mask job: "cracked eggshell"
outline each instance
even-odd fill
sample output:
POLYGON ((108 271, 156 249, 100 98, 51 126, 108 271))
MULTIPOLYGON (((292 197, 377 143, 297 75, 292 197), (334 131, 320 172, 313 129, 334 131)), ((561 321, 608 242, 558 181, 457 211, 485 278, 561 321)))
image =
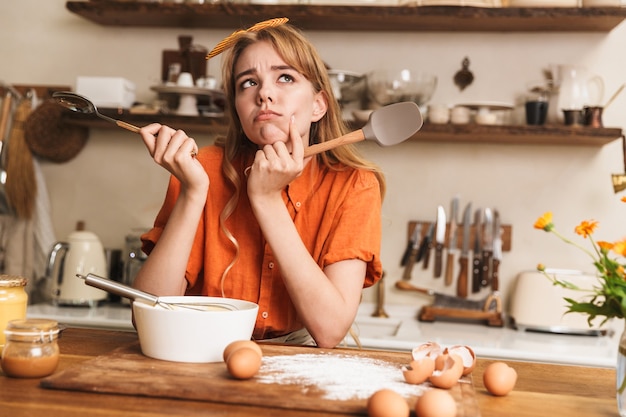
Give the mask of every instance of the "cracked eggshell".
POLYGON ((412 354, 413 360, 417 361, 425 357, 436 358, 442 352, 442 348, 438 343, 434 342, 428 342, 418 346, 412 350, 412 354))
POLYGON ((473 370, 475 366, 476 361, 476 357, 474 352, 469 346, 455 345, 448 349, 450 354, 455 354, 461 357, 463 361, 463 367, 464 367, 462 375, 466 375, 470 374, 473 370))
POLYGON ((432 375, 435 368, 435 363, 433 359, 429 357, 424 357, 423 359, 417 360, 412 361, 408 366, 403 367, 403 374, 406 382, 410 384, 420 384, 427 381, 430 376, 432 375))
POLYGON ((450 355, 446 353, 441 355, 438 357, 441 368, 437 370, 437 364, 435 370, 429 379, 432 385, 438 388, 449 389, 456 385, 461 377, 463 372, 463 361, 461 357, 455 354, 450 355))

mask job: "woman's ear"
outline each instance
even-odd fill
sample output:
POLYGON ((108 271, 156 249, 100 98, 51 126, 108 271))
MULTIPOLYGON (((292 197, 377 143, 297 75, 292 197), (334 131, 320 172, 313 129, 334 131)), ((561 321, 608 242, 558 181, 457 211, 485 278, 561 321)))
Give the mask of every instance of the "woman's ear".
POLYGON ((326 113, 328 108, 328 103, 325 94, 322 92, 318 92, 315 97, 313 105, 312 122, 316 122, 320 120, 326 113))

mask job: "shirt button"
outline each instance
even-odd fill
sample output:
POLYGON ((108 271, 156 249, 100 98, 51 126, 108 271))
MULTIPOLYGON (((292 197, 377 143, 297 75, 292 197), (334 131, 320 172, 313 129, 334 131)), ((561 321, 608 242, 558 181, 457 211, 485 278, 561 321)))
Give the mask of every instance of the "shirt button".
POLYGON ((274 267, 274 263, 273 262, 269 262, 268 264, 268 268, 271 269, 275 268, 274 267))
POLYGON ((268 312, 263 312, 261 316, 265 319, 268 318, 269 315, 268 312))
POLYGON ((299 208, 301 207, 301 203, 300 202, 296 202, 295 205, 298 209, 299 208))

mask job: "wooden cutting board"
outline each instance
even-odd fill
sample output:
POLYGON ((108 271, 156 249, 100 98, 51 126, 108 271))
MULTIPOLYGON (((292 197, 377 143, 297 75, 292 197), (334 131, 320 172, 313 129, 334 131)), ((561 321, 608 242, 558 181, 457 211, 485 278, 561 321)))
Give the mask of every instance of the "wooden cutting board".
MULTIPOLYGON (((330 391, 328 386, 308 382, 304 383, 297 380, 288 382, 263 379, 269 362, 274 355, 276 360, 285 358, 304 365, 306 356, 310 360, 312 354, 316 358, 339 359, 355 364, 374 361, 386 367, 398 368, 398 383, 403 384, 401 366, 408 364, 411 358, 410 353, 341 349, 321 349, 309 347, 267 345, 261 344, 264 356, 264 362, 257 376, 249 380, 234 380, 229 374, 224 363, 193 364, 162 361, 146 357, 141 352, 138 343, 116 349, 108 354, 75 365, 42 380, 40 385, 45 388, 104 393, 159 397, 272 407, 276 408, 308 410, 350 414, 367 414, 367 398, 328 398, 331 391, 340 389, 343 394, 352 390, 352 386, 334 387, 330 391)), ((480 417, 478 405, 470 374, 449 391, 456 400, 458 408, 457 417, 480 417)), ((365 375, 359 380, 344 385, 354 385, 354 391, 362 393, 367 384, 374 384, 378 375, 365 375)), ((406 398, 413 410, 418 396, 414 395, 406 398)), ((340 371, 335 367, 327 373, 340 371)), ((325 361, 319 361, 321 367, 325 361)))

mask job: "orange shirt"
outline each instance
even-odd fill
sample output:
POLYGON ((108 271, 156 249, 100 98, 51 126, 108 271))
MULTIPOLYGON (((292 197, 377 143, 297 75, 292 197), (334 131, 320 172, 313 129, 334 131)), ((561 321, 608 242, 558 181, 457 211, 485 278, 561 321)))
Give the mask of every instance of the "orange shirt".
MULTIPOLYGON (((363 287, 371 286, 382 277, 382 268, 380 259, 381 225, 381 198, 378 181, 373 173, 365 170, 346 169, 340 171, 330 170, 320 165, 314 157, 306 166, 301 176, 295 179, 283 193, 283 199, 306 248, 321 268, 342 260, 359 259, 368 263, 363 287)), ((239 204, 226 223, 240 246, 239 258, 226 277, 224 283, 225 297, 248 300, 259 304, 259 312, 253 336, 257 339, 277 337, 304 327, 289 297, 274 257, 262 234, 249 202, 244 178, 239 204)), ((200 220, 186 271, 188 285, 187 294, 221 296, 221 276, 235 256, 235 247, 220 229, 219 216, 232 193, 232 186, 224 180, 221 170, 224 149, 214 146, 202 148, 197 157, 209 174, 210 182, 206 205, 200 220)), ((149 254, 164 228, 179 193, 180 184, 172 176, 164 203, 151 230, 142 237, 144 251, 149 254)), ((236 162, 235 167, 240 173, 251 164, 251 160, 236 162)))

